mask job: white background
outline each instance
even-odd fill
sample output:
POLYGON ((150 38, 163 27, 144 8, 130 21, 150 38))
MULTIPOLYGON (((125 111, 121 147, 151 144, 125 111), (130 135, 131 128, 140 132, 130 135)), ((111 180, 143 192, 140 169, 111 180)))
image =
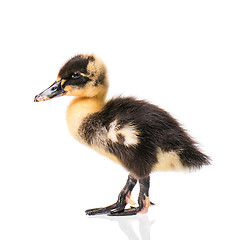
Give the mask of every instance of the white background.
MULTIPOLYGON (((1 152, 0 161, 0 239, 135 239, 237 239, 236 226, 237 207, 236 186, 237 179, 236 174, 237 161, 236 152, 236 108, 237 50, 237 12, 236 1, 201 0, 197 1, 68 1, 23 1, 1 1, 0 8, 1 40, 0 49, 1 114, 0 121, 1 152), (191 135, 200 142, 203 150, 213 158, 213 165, 192 173, 155 173, 151 175, 150 199, 158 205, 149 209, 149 214, 132 217, 87 217, 83 211, 88 208, 103 206, 113 203, 127 179, 127 172, 121 167, 76 142, 68 132, 65 119, 65 111, 71 97, 64 97, 41 103, 33 103, 34 96, 52 84, 55 80, 59 69, 66 60, 77 53, 95 53, 101 57, 107 65, 110 79, 110 90, 107 98, 121 94, 136 96, 161 106, 182 122, 191 135)), ((138 187, 131 198, 137 199, 138 187)))

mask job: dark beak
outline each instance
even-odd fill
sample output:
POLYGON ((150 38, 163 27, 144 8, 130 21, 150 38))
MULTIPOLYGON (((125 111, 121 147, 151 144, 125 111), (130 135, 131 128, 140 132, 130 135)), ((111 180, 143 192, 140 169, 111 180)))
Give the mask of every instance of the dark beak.
POLYGON ((34 101, 35 102, 44 101, 52 99, 52 98, 61 96, 65 95, 66 92, 62 89, 61 84, 61 80, 59 81, 54 82, 51 86, 39 94, 35 96, 34 101))

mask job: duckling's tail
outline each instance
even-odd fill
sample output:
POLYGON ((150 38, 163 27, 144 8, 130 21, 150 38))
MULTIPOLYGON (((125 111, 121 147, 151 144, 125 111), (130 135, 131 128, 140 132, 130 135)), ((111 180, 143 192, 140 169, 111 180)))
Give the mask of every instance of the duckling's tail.
POLYGON ((183 165, 191 169, 198 169, 202 167, 203 165, 207 165, 211 164, 211 158, 208 156, 202 153, 195 145, 191 145, 191 146, 185 148, 179 155, 183 165))

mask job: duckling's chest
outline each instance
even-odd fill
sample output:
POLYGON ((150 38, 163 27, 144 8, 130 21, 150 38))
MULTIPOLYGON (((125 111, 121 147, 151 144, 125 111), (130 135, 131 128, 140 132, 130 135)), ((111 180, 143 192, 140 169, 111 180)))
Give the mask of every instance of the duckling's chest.
POLYGON ((79 141, 84 143, 81 132, 81 127, 84 120, 90 115, 97 111, 101 108, 101 104, 98 101, 90 99, 82 99, 76 98, 72 100, 72 101, 69 105, 66 114, 66 118, 69 131, 74 138, 79 141))
POLYGON ((91 121, 90 115, 91 116, 92 114, 87 112, 86 110, 81 107, 80 108, 71 106, 68 110, 66 115, 68 128, 72 136, 78 141, 88 146, 100 154, 103 155, 108 158, 117 163, 121 163, 119 159, 113 154, 110 153, 107 148, 108 148, 107 143, 107 138, 108 132, 105 127, 101 126, 98 122, 91 121))
POLYGON ((76 107, 72 106, 70 106, 67 111, 66 116, 67 123, 69 131, 74 138, 79 141, 83 141, 84 140, 80 137, 79 130, 81 123, 82 125, 83 119, 87 116, 83 116, 83 115, 76 107))

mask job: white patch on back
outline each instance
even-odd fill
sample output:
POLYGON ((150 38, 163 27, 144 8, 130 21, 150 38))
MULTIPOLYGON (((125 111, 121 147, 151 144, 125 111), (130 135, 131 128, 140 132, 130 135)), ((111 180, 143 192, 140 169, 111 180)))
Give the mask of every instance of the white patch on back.
POLYGON ((109 139, 113 142, 118 142, 118 140, 117 136, 120 134, 124 137, 124 141, 123 144, 128 147, 129 146, 133 146, 138 144, 139 143, 139 139, 138 137, 139 133, 134 124, 127 124, 123 126, 120 130, 117 121, 117 119, 110 124, 110 127, 107 135, 109 139))
POLYGON ((111 123, 110 124, 109 130, 107 135, 110 140, 114 142, 117 142, 118 140, 116 135, 117 135, 116 127, 117 125, 117 120, 116 120, 111 123))
POLYGON ((125 137, 124 145, 126 146, 133 145, 137 145, 139 143, 138 134, 139 134, 138 131, 137 131, 135 126, 130 124, 128 124, 126 125, 116 133, 121 134, 125 137))

